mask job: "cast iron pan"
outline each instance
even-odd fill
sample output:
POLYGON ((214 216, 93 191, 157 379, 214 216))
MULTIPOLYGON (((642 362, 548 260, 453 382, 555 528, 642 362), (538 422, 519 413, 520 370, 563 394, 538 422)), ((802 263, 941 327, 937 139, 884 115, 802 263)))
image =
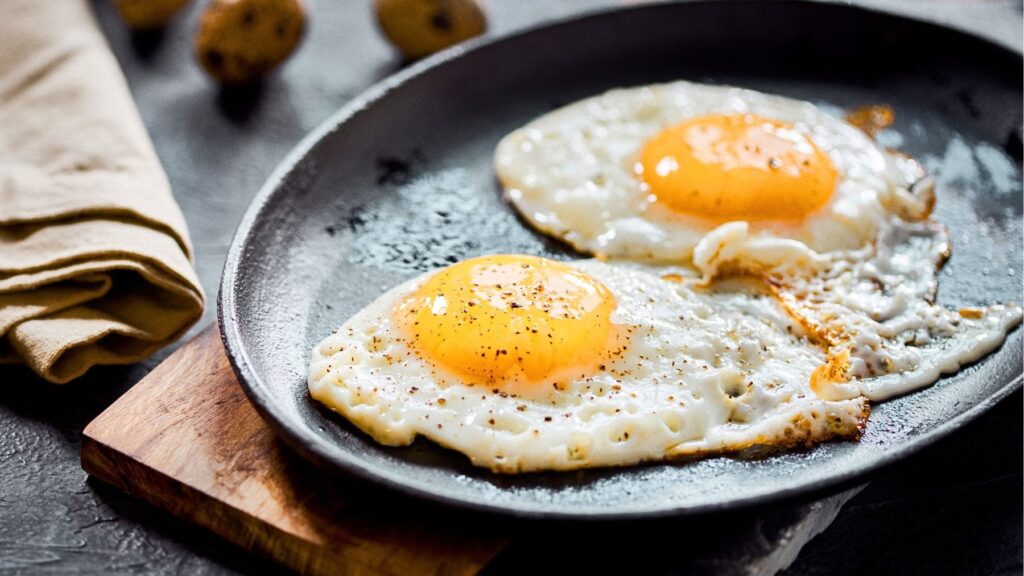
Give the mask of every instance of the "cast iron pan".
POLYGON ((809 100, 836 109, 887 102, 898 112, 895 127, 883 139, 922 160, 939 178, 938 218, 952 227, 954 254, 941 276, 940 302, 970 305, 1021 301, 1022 250, 1021 181, 1022 56, 975 37, 938 26, 847 6, 798 2, 713 2, 650 5, 596 14, 449 51, 414 66, 369 89, 303 141, 268 181, 242 220, 227 259, 220 294, 220 326, 232 365, 254 405, 288 444, 316 463, 438 501, 527 517, 605 519, 709 512, 839 488, 961 427, 1021 385, 1022 333, 1016 329, 998 352, 927 389, 875 406, 863 439, 760 459, 711 458, 695 462, 556 474, 501 476, 473 468, 464 457, 421 440, 408 448, 386 449, 310 400, 304 379, 311 347, 384 290, 412 276, 474 255, 516 251, 566 259, 580 255, 531 231, 502 201, 491 165, 492 149, 502 135, 552 108, 611 88, 678 79, 734 84, 809 100))

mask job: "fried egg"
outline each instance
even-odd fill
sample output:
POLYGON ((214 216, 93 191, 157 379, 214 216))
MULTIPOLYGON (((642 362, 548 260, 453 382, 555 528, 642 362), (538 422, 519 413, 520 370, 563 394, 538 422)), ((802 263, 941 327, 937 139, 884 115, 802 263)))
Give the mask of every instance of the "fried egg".
POLYGON ((562 470, 733 452, 756 446, 804 446, 829 439, 857 437, 869 412, 867 401, 860 397, 825 400, 811 386, 812 376, 828 363, 825 352, 768 292, 748 282, 718 283, 714 291, 694 289, 676 279, 595 261, 559 262, 520 254, 473 258, 407 281, 386 292, 314 347, 307 381, 312 397, 340 414, 383 445, 402 446, 421 436, 465 454, 474 464, 502 472, 562 470))
POLYGON ((680 82, 614 90, 557 109, 508 134, 497 146, 493 163, 508 200, 536 229, 566 241, 578 250, 601 257, 617 257, 662 262, 687 262, 704 236, 726 222, 743 221, 767 248, 776 242, 786 251, 794 242, 816 254, 858 248, 873 241, 890 216, 920 220, 930 213, 934 200, 933 182, 913 159, 886 151, 858 128, 806 102, 744 89, 680 82))

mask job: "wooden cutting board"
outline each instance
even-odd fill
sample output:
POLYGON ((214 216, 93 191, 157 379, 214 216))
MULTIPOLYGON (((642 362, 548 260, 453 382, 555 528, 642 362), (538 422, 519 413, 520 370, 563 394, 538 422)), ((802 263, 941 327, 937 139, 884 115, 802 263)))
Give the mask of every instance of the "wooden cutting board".
POLYGON ((246 548, 268 556, 305 574, 369 573, 376 574, 474 574, 505 545, 505 538, 476 533, 460 533, 456 527, 424 522, 419 509, 408 510, 408 499, 397 498, 328 476, 294 457, 277 439, 250 404, 236 380, 215 327, 211 327, 179 349, 87 426, 82 437, 82 467, 90 474, 213 531, 246 548))
MULTIPOLYGON (((540 525, 514 525, 439 508, 362 483, 328 475, 297 457, 283 446, 249 403, 228 362, 216 327, 211 326, 168 358, 86 427, 82 442, 82 467, 91 475, 225 537, 238 544, 305 574, 477 574, 514 540, 494 572, 518 572, 532 561, 551 533, 540 525)), ((803 545, 831 523, 843 504, 860 488, 817 502, 724 521, 701 519, 699 544, 687 550, 677 530, 691 530, 683 525, 671 529, 671 540, 659 544, 657 533, 665 534, 665 526, 647 531, 631 528, 631 545, 615 535, 619 547, 670 550, 673 569, 714 566, 716 574, 773 574, 791 563, 803 545)), ((600 542, 605 529, 587 534, 579 526, 567 532, 555 532, 556 549, 574 548, 567 537, 600 542)), ((581 566, 578 557, 567 556, 568 568, 581 566)))

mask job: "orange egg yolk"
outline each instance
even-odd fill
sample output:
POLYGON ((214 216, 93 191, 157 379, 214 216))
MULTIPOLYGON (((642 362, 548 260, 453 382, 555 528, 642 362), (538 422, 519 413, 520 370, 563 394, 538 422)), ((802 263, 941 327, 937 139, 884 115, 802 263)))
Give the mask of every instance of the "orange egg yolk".
POLYGON ((744 115, 710 115, 694 118, 666 129, 652 137, 644 146, 637 169, 658 202, 677 212, 718 222, 737 220, 757 221, 768 220, 799 221, 829 203, 837 180, 837 172, 829 157, 806 136, 785 122, 748 114, 744 115))
POLYGON ((471 383, 501 384, 508 381, 555 384, 594 373, 603 362, 616 353, 617 330, 610 317, 617 304, 612 294, 597 280, 565 264, 537 257, 518 255, 496 255, 470 259, 439 271, 401 302, 395 311, 395 319, 408 336, 412 348, 425 360, 442 366, 471 383))

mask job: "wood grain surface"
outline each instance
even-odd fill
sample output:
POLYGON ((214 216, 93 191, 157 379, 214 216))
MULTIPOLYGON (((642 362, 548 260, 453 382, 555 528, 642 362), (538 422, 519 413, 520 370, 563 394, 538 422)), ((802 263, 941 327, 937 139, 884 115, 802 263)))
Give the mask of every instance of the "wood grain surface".
POLYGON ((175 353, 85 428, 82 444, 82 466, 90 474, 213 531, 246 548, 265 555, 305 574, 475 574, 504 546, 506 539, 462 530, 408 508, 406 500, 324 474, 299 461, 281 445, 245 397, 229 365, 215 327, 210 327, 175 353))

